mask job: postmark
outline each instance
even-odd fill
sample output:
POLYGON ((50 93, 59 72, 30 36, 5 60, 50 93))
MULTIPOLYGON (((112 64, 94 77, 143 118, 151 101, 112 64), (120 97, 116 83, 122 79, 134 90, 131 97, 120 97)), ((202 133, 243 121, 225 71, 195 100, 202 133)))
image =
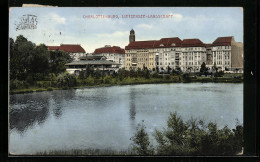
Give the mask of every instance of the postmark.
POLYGON ((20 19, 20 21, 16 26, 16 31, 19 30, 33 29, 37 29, 38 19, 36 15, 26 14, 27 15, 23 15, 20 19))

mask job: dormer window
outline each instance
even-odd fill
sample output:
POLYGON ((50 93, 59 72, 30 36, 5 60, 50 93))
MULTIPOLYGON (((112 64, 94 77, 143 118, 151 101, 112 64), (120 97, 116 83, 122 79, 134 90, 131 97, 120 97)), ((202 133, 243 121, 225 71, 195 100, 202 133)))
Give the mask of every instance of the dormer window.
POLYGON ((160 44, 160 46, 165 46, 162 44, 160 44))
POLYGON ((176 46, 176 44, 174 43, 172 43, 171 46, 176 46))

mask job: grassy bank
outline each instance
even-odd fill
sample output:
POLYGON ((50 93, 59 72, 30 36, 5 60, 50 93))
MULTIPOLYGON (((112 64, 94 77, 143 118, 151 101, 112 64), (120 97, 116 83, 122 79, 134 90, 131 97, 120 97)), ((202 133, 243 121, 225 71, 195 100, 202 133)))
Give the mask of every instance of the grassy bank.
POLYGON ((78 79, 77 77, 75 85, 72 86, 60 87, 57 86, 57 82, 53 81, 38 81, 34 84, 32 86, 28 85, 25 88, 21 86, 23 88, 12 89, 10 90, 10 94, 28 93, 37 92, 48 91, 65 89, 74 88, 74 89, 83 88, 104 87, 122 85, 126 85, 147 84, 152 84, 173 83, 211 83, 209 82, 216 83, 242 83, 243 81, 244 80, 238 78, 216 77, 218 78, 212 77, 198 77, 194 78, 189 76, 177 75, 178 76, 164 75, 160 75, 155 78, 151 78, 147 79, 142 77, 138 77, 134 78, 133 77, 129 77, 122 79, 114 78, 110 76, 103 78, 104 79, 100 78, 96 79, 97 78, 78 79))
POLYGON ((132 149, 117 151, 119 150, 105 149, 85 149, 79 150, 81 149, 72 149, 68 150, 56 150, 44 151, 38 152, 35 154, 33 155, 53 155, 60 156, 65 155, 82 156, 93 156, 100 155, 104 156, 123 155, 137 155, 132 149))

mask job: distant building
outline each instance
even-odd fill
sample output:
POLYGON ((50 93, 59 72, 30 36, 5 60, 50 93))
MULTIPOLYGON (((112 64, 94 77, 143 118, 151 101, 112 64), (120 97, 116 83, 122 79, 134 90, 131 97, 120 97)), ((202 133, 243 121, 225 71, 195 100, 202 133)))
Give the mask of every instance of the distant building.
POLYGON ((80 71, 85 70, 86 70, 86 67, 89 66, 93 68, 95 70, 99 69, 101 71, 105 70, 103 71, 107 74, 111 74, 118 71, 120 63, 113 62, 106 60, 106 57, 102 56, 85 56, 79 58, 80 60, 78 61, 74 61, 70 63, 65 64, 66 68, 66 72, 67 71, 71 74, 79 74, 80 71), (117 66, 114 66, 115 65, 117 66))
POLYGON ((93 55, 98 56, 105 56, 109 62, 110 61, 115 62, 120 64, 120 67, 119 68, 125 67, 125 50, 117 46, 113 46, 111 47, 110 45, 106 45, 105 47, 95 49, 94 53, 93 54, 93 55))
POLYGON ((135 31, 132 29, 130 32, 129 39, 129 43, 136 41, 135 40, 135 31))
POLYGON ((218 67, 219 70, 226 71, 238 72, 242 73, 243 71, 243 44, 239 42, 235 42, 234 37, 232 36, 228 37, 219 37, 212 43, 211 47, 213 58, 213 67, 215 64, 217 68, 218 67))
POLYGON ((218 69, 224 71, 243 72, 243 44, 235 41, 233 37, 220 37, 215 40, 212 44, 204 44, 201 40, 196 38, 192 39, 184 39, 182 40, 177 37, 169 38, 163 38, 159 40, 139 41, 135 41, 134 29, 130 30, 129 43, 125 48, 125 66, 126 70, 134 69, 135 70, 139 68, 142 69, 146 67, 150 70, 154 71, 156 69, 160 72, 164 72, 174 70, 181 70, 184 72, 199 72, 202 64, 204 62, 211 72, 214 70, 214 63, 218 69))
POLYGON ((86 54, 85 50, 80 46, 82 45, 74 44, 62 44, 59 46, 47 46, 48 50, 58 50, 68 52, 74 61, 78 61, 80 57, 85 56, 86 54))
POLYGON ((206 63, 207 56, 206 53, 206 46, 201 40, 197 39, 184 39, 182 42, 181 49, 182 53, 181 54, 181 70, 185 72, 187 71, 192 72, 198 72, 203 62, 206 63))
POLYGON ((128 70, 132 69, 137 70, 138 68, 143 69, 144 66, 151 70, 154 68, 155 68, 155 60, 154 49, 154 45, 155 41, 133 41, 135 42, 130 42, 128 46, 125 47, 125 53, 126 51, 125 58, 125 68, 128 70))

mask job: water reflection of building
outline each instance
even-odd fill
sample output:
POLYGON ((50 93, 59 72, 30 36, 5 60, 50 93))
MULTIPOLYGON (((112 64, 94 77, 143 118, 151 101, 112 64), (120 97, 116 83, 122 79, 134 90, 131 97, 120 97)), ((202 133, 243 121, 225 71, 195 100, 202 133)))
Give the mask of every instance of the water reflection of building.
POLYGON ((136 115, 136 106, 135 101, 136 103, 135 99, 136 99, 135 93, 136 94, 134 90, 135 89, 130 89, 130 101, 129 99, 130 103, 130 111, 129 112, 131 121, 132 120, 134 120, 136 115))

